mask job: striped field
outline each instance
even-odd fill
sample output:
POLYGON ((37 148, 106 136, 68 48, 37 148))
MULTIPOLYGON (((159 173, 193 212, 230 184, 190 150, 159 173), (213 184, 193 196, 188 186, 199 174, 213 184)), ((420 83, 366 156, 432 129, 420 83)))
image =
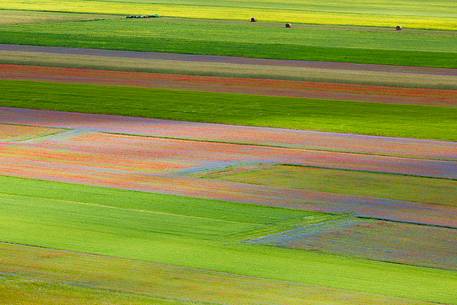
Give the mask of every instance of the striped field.
POLYGON ((12 305, 457 305, 457 2, 453 0, 219 0, 1 0, 0 5, 0 304, 12 305))

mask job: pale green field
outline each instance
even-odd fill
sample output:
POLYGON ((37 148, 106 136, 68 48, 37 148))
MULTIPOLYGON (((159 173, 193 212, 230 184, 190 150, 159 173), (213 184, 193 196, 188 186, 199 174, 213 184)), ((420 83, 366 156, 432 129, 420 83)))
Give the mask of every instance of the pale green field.
POLYGON ((117 14, 145 14, 156 13, 166 16, 197 18, 247 20, 252 16, 256 16, 259 20, 270 21, 293 22, 316 24, 342 24, 380 26, 393 26, 400 24, 407 27, 416 28, 457 29, 457 5, 455 1, 445 0, 433 0, 429 1, 417 0, 390 1, 384 0, 380 1, 368 0, 339 1, 297 0, 287 2, 278 0, 237 1, 229 0, 215 2, 207 0, 183 0, 169 1, 161 0, 152 2, 140 0, 128 0, 124 1, 112 0, 104 1, 94 0, 90 1, 76 0, 4 0, 0 5, 0 9, 41 10, 54 11, 117 14))
MULTIPOLYGON (((240 240, 253 237, 252 232, 260 230, 266 235, 285 228, 292 223, 324 220, 331 216, 301 211, 181 197, 14 178, 0 176, 0 241, 135 259, 153 263, 168 264, 208 271, 230 273, 235 275, 287 281, 310 287, 309 304, 343 304, 346 299, 353 305, 380 304, 425 304, 432 301, 447 304, 457 304, 457 274, 449 271, 386 263, 306 251, 301 251, 241 243, 240 240), (406 302, 395 302, 392 298, 406 298, 406 302)), ((66 283, 84 286, 85 269, 90 269, 94 277, 101 277, 92 284, 120 285, 127 288, 131 286, 109 281, 112 276, 125 276, 129 279, 141 281, 144 277, 135 275, 134 269, 141 274, 153 274, 150 268, 161 268, 152 266, 143 269, 132 267, 132 274, 126 274, 116 261, 100 259, 98 267, 104 270, 103 263, 114 268, 99 275, 94 264, 69 260, 58 254, 45 254, 39 259, 26 259, 27 253, 12 255, 2 249, 2 269, 9 273, 2 273, 2 282, 25 269, 32 273, 48 262, 57 264, 52 273, 60 281, 62 277, 76 275, 80 278, 66 283), (27 260, 33 261, 27 268, 27 260)), ((170 290, 174 293, 173 289, 198 290, 198 283, 186 285, 179 281, 170 290)), ((178 277, 195 274, 190 269, 175 269, 178 277)), ((158 280, 158 288, 172 284, 153 277, 149 281, 158 280)), ((244 289, 251 290, 251 281, 245 280, 244 289)), ((204 296, 211 295, 215 291, 208 286, 204 296)), ((282 294, 277 297, 287 297, 288 293, 282 294)), ((159 273, 166 277, 171 273, 159 273)), ((223 294, 220 303, 225 303, 223 294)), ((289 304, 285 301, 277 304, 289 304)))
POLYGON ((295 166, 279 165, 277 166, 266 166, 258 168, 235 168, 207 174, 203 177, 238 182, 289 188, 306 189, 325 192, 401 200, 417 202, 457 206, 457 180, 438 179, 399 175, 341 170, 295 166))

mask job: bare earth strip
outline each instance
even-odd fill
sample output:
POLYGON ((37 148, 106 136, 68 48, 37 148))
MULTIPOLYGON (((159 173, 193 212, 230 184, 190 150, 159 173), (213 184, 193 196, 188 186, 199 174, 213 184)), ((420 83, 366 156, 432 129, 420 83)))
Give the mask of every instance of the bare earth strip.
POLYGON ((103 69, 201 75, 208 76, 227 76, 232 77, 276 79, 346 83, 354 83, 398 87, 453 89, 457 89, 457 69, 449 69, 418 67, 409 67, 344 63, 283 60, 257 59, 234 57, 193 55, 164 53, 102 50, 10 45, 0 45, 0 62, 12 64, 22 64, 46 66, 79 67, 103 69))
MULTIPOLYGON (((457 162, 320 151, 300 149, 183 140, 101 133, 97 129, 108 127, 135 130, 145 133, 175 124, 172 129, 194 131, 196 135, 211 134, 211 126, 235 134, 251 133, 261 139, 274 142, 275 138, 265 139, 256 132, 264 131, 267 135, 285 136, 284 142, 303 132, 257 128, 238 127, 231 131, 232 126, 141 119, 110 116, 89 115, 4 108, 0 108, 0 122, 9 121, 15 118, 16 122, 37 122, 35 126, 57 127, 61 124, 75 129, 55 135, 23 142, 0 142, 0 173, 7 175, 147 191, 259 204, 329 212, 349 212, 362 216, 451 227, 457 227, 457 207, 336 194, 304 190, 297 190, 206 179, 200 179, 190 174, 244 164, 269 163, 288 163, 312 166, 371 171, 450 178, 457 179, 457 162)), ((417 145, 435 142, 413 140, 417 145)), ((339 135, 347 140, 353 139, 351 135, 339 135)))
POLYGON ((49 67, 2 64, 0 68, 0 79, 48 81, 70 83, 83 83, 136 86, 154 88, 167 88, 217 92, 229 92, 273 96, 281 96, 338 100, 348 100, 400 104, 410 104, 448 106, 457 106, 457 90, 391 87, 367 85, 296 81, 288 80, 262 79, 207 76, 186 75, 117 71, 112 71, 88 69, 49 67))
POLYGON ((9 124, 32 125, 36 126, 88 130, 102 132, 147 136, 219 142, 272 146, 318 150, 334 151, 393 156, 457 161, 457 143, 453 142, 358 135, 320 132, 258 127, 233 126, 229 125, 176 121, 120 116, 76 113, 0 107, 0 122, 9 124))

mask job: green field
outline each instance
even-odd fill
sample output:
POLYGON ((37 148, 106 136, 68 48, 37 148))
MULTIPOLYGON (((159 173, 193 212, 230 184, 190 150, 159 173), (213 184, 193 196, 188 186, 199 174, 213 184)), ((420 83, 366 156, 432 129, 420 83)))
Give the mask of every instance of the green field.
POLYGON ((231 94, 121 87, 17 81, 0 81, 0 106, 5 106, 40 109, 124 115, 179 120, 244 125, 277 127, 387 136, 408 137, 457 141, 457 107, 442 107, 407 105, 393 105, 343 101, 333 101, 231 94))
POLYGON ((423 28, 457 29, 457 6, 455 2, 450 0, 405 0, 394 2, 383 0, 379 1, 371 0, 340 1, 296 0, 286 2, 278 0, 237 0, 226 0, 217 2, 206 0, 178 0, 172 1, 160 0, 152 2, 143 0, 88 0, 48 0, 44 1, 28 0, 4 0, 0 5, 0 9, 45 10, 52 11, 79 12, 118 14, 143 14, 158 13, 165 16, 220 19, 246 20, 252 16, 267 21, 296 22, 318 24, 345 24, 379 26, 390 26, 401 24, 408 27, 423 28))
MULTIPOLYGON (((107 255, 182 266, 278 280, 285 280, 317 286, 322 286, 390 297, 402 297, 412 300, 457 304, 457 275, 451 272, 344 257, 315 252, 299 251, 239 243, 242 239, 253 236, 252 231, 275 232, 277 228, 299 222, 306 223, 323 220, 330 216, 315 213, 224 202, 92 187, 6 177, 0 177, 0 192, 1 204, 0 221, 0 240, 8 242, 107 255), (380 273, 390 281, 379 282, 380 273)), ((312 296, 319 299, 319 293, 312 296)))
POLYGON ((441 67, 457 67, 457 34, 453 31, 406 30, 402 32, 396 32, 389 28, 354 27, 342 26, 297 26, 290 31, 275 23, 250 24, 246 22, 165 18, 145 20, 132 20, 120 18, 94 21, 54 23, 26 25, 5 25, 0 27, 0 43, 93 48, 146 51, 239 56, 267 58, 330 61, 441 67))
POLYGON ((205 178, 221 179, 230 181, 280 187, 302 189, 324 192, 393 199, 409 201, 456 206, 457 190, 457 181, 452 180, 389 174, 344 170, 281 165, 241 169, 231 167, 227 170, 204 174, 205 178))

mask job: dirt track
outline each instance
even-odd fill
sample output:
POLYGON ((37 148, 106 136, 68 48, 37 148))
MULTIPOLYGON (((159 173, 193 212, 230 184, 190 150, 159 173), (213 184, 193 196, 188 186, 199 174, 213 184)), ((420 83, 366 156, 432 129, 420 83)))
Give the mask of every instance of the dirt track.
POLYGON ((227 92, 262 95, 341 100, 347 100, 399 104, 413 104, 447 106, 457 106, 457 90, 428 89, 418 88, 400 88, 380 86, 318 82, 245 78, 200 76, 136 72, 108 71, 104 70, 69 68, 30 66, 3 64, 0 68, 0 79, 49 81, 71 83, 82 83, 135 86, 150 88, 167 88, 217 92, 227 92))

